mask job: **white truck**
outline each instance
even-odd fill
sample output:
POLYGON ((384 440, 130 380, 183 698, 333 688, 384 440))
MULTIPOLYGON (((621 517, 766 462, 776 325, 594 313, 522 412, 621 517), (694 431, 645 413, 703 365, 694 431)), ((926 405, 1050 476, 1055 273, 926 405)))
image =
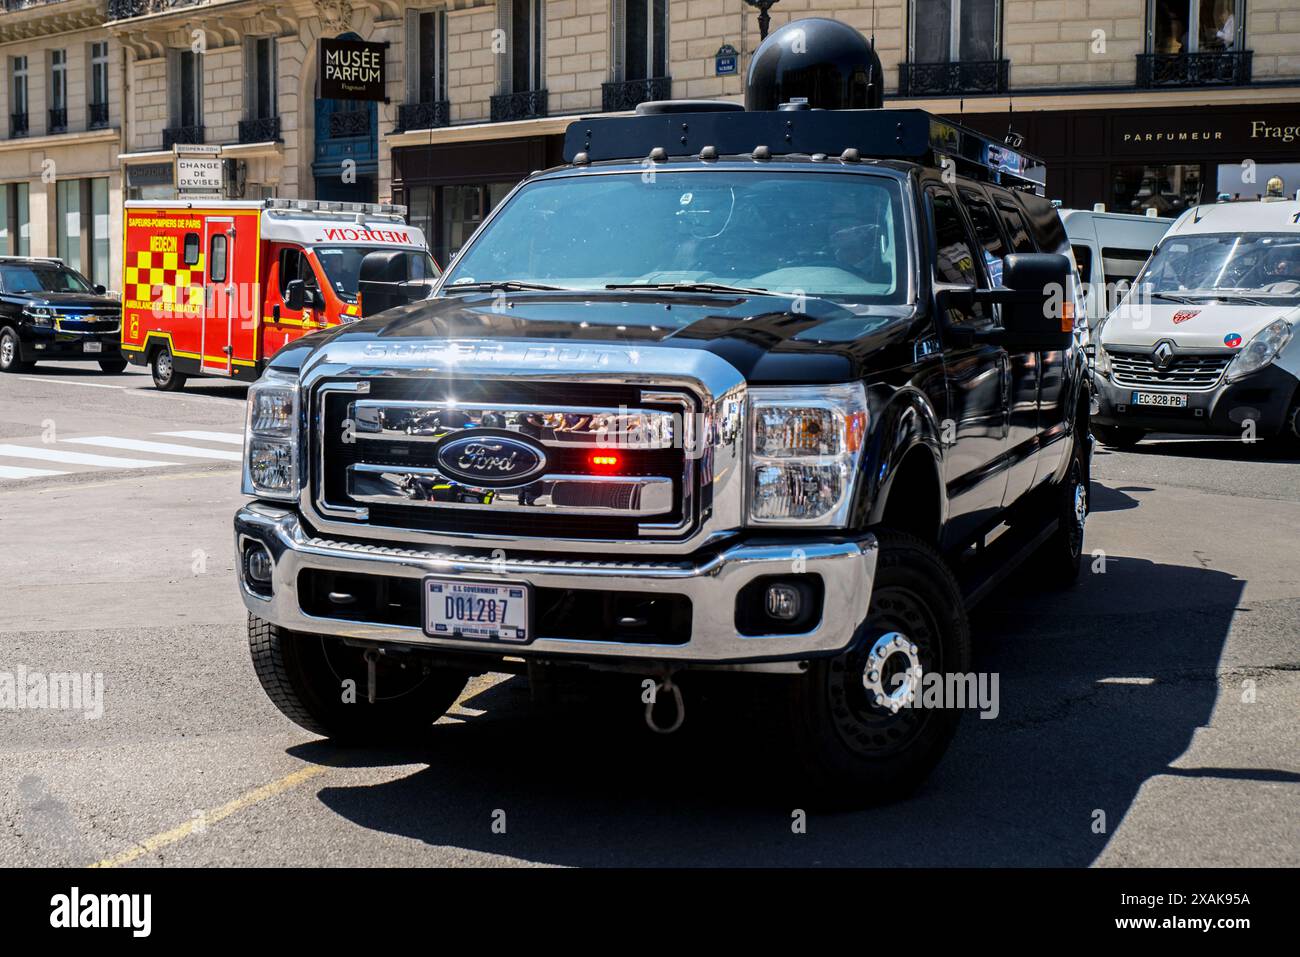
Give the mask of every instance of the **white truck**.
POLYGON ((1179 217, 1161 240, 1127 296, 1104 321, 1097 337, 1094 378, 1099 408, 1092 420, 1094 433, 1102 443, 1114 447, 1134 446, 1148 432, 1238 435, 1300 443, 1300 342, 1293 333, 1300 320, 1300 202, 1281 200, 1196 206, 1179 217))

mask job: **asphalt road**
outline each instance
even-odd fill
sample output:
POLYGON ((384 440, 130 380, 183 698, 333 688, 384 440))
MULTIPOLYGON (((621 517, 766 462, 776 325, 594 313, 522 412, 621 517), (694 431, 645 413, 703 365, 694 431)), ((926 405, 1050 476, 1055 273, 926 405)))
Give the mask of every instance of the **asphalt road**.
POLYGON ((367 752, 341 750, 291 726, 264 698, 248 662, 243 610, 234 585, 230 517, 240 501, 235 453, 243 416, 243 388, 202 380, 180 395, 157 395, 145 375, 102 376, 94 366, 73 364, 0 380, 0 673, 73 672, 102 675, 102 717, 66 710, 0 710, 0 865, 749 865, 1300 865, 1300 480, 1300 464, 1259 445, 1168 438, 1096 457, 1090 569, 1070 591, 1035 593, 1020 576, 988 600, 975 615, 976 669, 1000 675, 1000 713, 990 721, 967 716, 948 755, 921 792, 905 803, 861 812, 809 815, 805 834, 792 830, 793 803, 774 797, 779 774, 760 741, 736 747, 736 728, 713 714, 667 739, 652 735, 612 704, 545 710, 532 703, 523 678, 479 678, 420 748, 367 752))

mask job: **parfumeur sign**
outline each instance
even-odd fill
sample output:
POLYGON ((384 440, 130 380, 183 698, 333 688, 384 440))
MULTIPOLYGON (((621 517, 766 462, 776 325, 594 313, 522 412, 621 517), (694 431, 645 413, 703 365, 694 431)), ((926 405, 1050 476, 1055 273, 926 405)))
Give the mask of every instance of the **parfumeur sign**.
POLYGON ((385 65, 384 56, 386 44, 334 38, 320 38, 321 98, 378 101, 385 100, 385 65))

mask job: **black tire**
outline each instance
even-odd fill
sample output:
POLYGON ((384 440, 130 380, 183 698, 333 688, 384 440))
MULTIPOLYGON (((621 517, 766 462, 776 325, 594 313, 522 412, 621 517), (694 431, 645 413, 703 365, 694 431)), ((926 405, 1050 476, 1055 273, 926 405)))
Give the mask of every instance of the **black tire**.
POLYGON ((1288 454, 1300 453, 1300 390, 1284 417, 1283 424, 1278 439, 1284 452, 1288 454))
POLYGON ((125 371, 128 364, 126 360, 120 359, 115 360, 99 360, 98 363, 102 371, 108 374, 120 374, 125 371))
POLYGON ((250 614, 248 620, 249 646, 255 672, 268 697, 284 715, 304 729, 346 744, 393 744, 417 738, 455 703, 469 679, 466 673, 426 667, 416 655, 379 656, 376 662, 377 702, 368 702, 367 663, 361 650, 336 639, 318 635, 289 632, 250 614), (345 701, 345 681, 352 680, 355 701, 345 701))
POLYGON ((0 373, 9 373, 24 372, 30 370, 35 363, 21 360, 21 347, 16 333, 11 327, 6 327, 0 331, 0 373))
MULTIPOLYGON (((790 681, 789 695, 795 754, 802 765, 800 782, 811 786, 810 803, 831 807, 854 807, 892 801, 908 795, 927 777, 943 755, 955 733, 962 712, 955 708, 903 707, 895 712, 877 706, 864 685, 872 648, 890 632, 899 632, 912 642, 923 672, 965 673, 970 670, 969 628, 961 592, 950 569, 936 550, 915 536, 890 530, 877 531, 880 548, 868 616, 851 650, 835 658, 814 661, 806 674, 790 681)), ((900 665, 911 664, 906 655, 890 653, 877 663, 881 679, 887 683, 900 665)))
POLYGON ((1085 419, 1083 427, 1076 427, 1069 466, 1061 483, 1054 489, 1047 490, 1049 515, 1059 521, 1057 531, 1036 551, 1031 564, 1041 581, 1050 587, 1065 587, 1078 580, 1084 546, 1087 516, 1090 512, 1090 467, 1085 419))
POLYGON ((1140 428, 1116 426, 1100 424, 1092 424, 1092 432, 1101 443, 1109 448, 1126 449, 1136 446, 1146 434, 1146 430, 1140 428))
POLYGON ((155 387, 161 391, 178 391, 183 388, 187 380, 187 376, 175 370, 174 359, 168 346, 163 346, 154 353, 150 361, 150 367, 155 387))

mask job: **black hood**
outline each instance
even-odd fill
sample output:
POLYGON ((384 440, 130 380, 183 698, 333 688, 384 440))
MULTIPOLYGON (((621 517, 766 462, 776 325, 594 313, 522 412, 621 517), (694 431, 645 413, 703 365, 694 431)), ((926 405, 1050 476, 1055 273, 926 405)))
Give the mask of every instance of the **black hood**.
POLYGON ((44 305, 54 308, 100 308, 119 305, 117 300, 109 296, 90 293, 32 291, 34 292, 10 294, 18 298, 22 298, 34 305, 44 305))
POLYGON ((728 361, 752 383, 843 382, 861 378, 869 356, 873 372, 912 361, 909 331, 915 318, 912 308, 894 306, 850 307, 824 299, 768 295, 620 292, 526 292, 500 297, 487 292, 422 301, 302 339, 280 351, 273 365, 296 368, 311 350, 328 341, 355 343, 412 339, 513 339, 614 344, 644 348, 663 346, 707 349, 728 361), (893 349, 898 356, 881 357, 881 351, 893 349))

